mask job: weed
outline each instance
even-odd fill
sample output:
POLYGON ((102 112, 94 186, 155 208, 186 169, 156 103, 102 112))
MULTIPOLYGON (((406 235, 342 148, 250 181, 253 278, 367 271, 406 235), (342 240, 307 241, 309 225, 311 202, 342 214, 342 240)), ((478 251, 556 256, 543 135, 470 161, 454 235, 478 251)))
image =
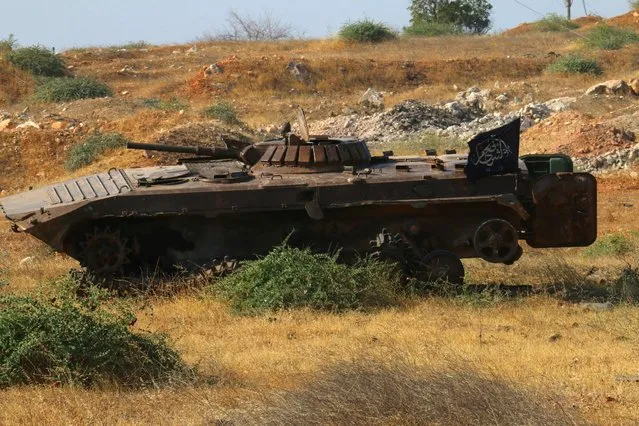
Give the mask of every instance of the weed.
POLYGON ((635 304, 639 303, 639 268, 633 268, 628 266, 622 270, 621 274, 615 281, 613 285, 613 293, 616 301, 624 303, 635 304))
POLYGON ((145 41, 142 40, 138 41, 131 41, 122 45, 114 45, 109 47, 109 49, 116 50, 126 49, 127 50, 134 50, 145 49, 151 47, 152 45, 145 41))
POLYGON ((451 35, 458 35, 462 33, 462 29, 457 25, 450 23, 431 22, 424 21, 417 23, 403 29, 404 34, 408 36, 412 36, 435 37, 451 35))
POLYGON ((102 82, 88 77, 69 78, 61 77, 55 78, 46 78, 42 79, 38 82, 34 96, 36 100, 47 102, 63 102, 82 99, 94 98, 112 96, 113 93, 109 86, 102 82))
POLYGON ((565 32, 574 30, 579 28, 579 24, 560 15, 552 13, 547 15, 535 23, 535 26, 538 31, 547 32, 565 32))
POLYGON ((167 101, 163 101, 159 99, 155 98, 148 98, 142 100, 142 105, 149 108, 154 109, 169 111, 179 111, 188 108, 188 104, 174 97, 167 101))
POLYGON ((396 32, 386 25, 386 24, 367 19, 363 19, 352 23, 347 23, 342 26, 338 34, 339 38, 347 41, 363 43, 378 43, 388 41, 397 38, 396 32))
POLYGON ((584 74, 599 75, 603 74, 603 70, 600 64, 595 59, 588 59, 576 54, 572 54, 560 58, 546 68, 547 71, 553 73, 580 74, 584 74))
POLYGON ((473 371, 466 362, 440 369, 429 367, 418 367, 395 361, 391 367, 376 361, 364 360, 333 365, 303 388, 278 392, 275 396, 266 397, 263 405, 253 403, 236 423, 241 424, 270 424, 274 425, 297 424, 321 425, 336 424, 364 425, 405 424, 411 425, 426 424, 471 425, 501 424, 553 425, 573 424, 575 420, 565 411, 552 402, 552 396, 543 397, 495 375, 473 371))
POLYGON ((0 54, 6 54, 14 50, 17 46, 17 40, 14 35, 15 34, 9 34, 7 38, 3 39, 0 39, 0 54))
POLYGON ((241 124, 241 121, 238 117, 237 112, 235 108, 231 103, 221 102, 210 106, 204 110, 204 115, 207 117, 217 119, 229 124, 241 124))
POLYGON ((639 42, 639 34, 632 30, 605 25, 598 25, 589 31, 584 39, 584 41, 587 46, 606 50, 618 50, 629 44, 635 43, 639 42))
POLYGON ((121 135, 117 133, 106 133, 104 134, 96 133, 75 146, 69 150, 65 163, 65 167, 70 171, 74 171, 90 164, 104 153, 117 148, 125 146, 127 140, 121 135))
POLYGON ((362 310, 391 305, 398 302, 399 275, 392 265, 367 258, 362 259, 351 267, 337 262, 337 255, 315 254, 309 249, 292 248, 284 244, 275 248, 265 257, 257 260, 245 262, 241 269, 218 282, 219 293, 230 302, 234 309, 243 313, 257 313, 265 311, 302 307, 306 307, 337 312, 352 309, 362 310))
POLYGON ((592 257, 611 256, 622 256, 631 253, 635 248, 635 243, 632 239, 625 235, 617 233, 609 234, 599 238, 593 245, 585 249, 584 253, 588 256, 592 257))
POLYGON ((132 333, 129 328, 136 318, 124 305, 116 305, 108 299, 108 293, 95 288, 83 289, 82 297, 78 297, 78 289, 71 279, 65 278, 53 284, 57 290, 54 298, 41 294, 35 297, 0 296, 0 304, 3 308, 0 312, 0 387, 27 384, 44 383, 89 386, 112 382, 125 386, 142 386, 156 383, 187 372, 187 368, 176 351, 169 347, 163 335, 132 333))
POLYGON ((16 67, 23 70, 31 72, 34 76, 57 77, 61 77, 67 74, 67 70, 64 60, 47 48, 40 46, 31 46, 12 50, 6 54, 6 59, 16 67))

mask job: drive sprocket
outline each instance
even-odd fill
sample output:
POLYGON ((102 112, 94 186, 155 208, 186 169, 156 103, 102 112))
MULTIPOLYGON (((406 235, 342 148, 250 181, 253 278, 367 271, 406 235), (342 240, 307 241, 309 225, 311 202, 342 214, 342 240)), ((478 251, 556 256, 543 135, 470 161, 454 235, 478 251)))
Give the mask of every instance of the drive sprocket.
POLYGON ((81 263, 86 269, 92 273, 100 276, 118 274, 122 274, 126 265, 131 262, 130 256, 133 251, 132 241, 128 238, 119 230, 112 231, 109 227, 101 228, 96 227, 93 231, 85 234, 85 239, 80 244, 81 253, 80 258, 81 263))

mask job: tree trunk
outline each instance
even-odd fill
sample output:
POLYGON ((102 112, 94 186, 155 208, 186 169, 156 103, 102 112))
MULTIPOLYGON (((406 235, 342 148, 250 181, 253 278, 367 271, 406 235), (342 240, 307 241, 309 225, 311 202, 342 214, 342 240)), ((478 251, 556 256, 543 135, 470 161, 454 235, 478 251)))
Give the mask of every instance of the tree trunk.
POLYGON ((573 1, 574 0, 565 0, 566 7, 567 11, 567 19, 570 20, 571 20, 571 8, 573 1))

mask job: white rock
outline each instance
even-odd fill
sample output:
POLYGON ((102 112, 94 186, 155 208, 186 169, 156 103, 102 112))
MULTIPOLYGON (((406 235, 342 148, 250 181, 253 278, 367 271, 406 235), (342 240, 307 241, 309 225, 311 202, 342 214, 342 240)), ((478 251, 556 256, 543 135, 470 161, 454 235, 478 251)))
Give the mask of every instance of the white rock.
POLYGON ((369 88, 361 97, 359 101, 360 104, 363 105, 378 108, 383 108, 383 95, 379 92, 373 88, 369 88))

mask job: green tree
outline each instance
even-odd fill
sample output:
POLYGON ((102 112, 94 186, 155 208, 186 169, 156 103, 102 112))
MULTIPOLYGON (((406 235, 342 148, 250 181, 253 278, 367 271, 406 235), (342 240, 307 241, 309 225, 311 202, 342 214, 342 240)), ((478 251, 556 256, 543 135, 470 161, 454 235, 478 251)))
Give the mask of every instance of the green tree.
POLYGON ((492 10, 492 6, 488 0, 412 0, 409 10, 411 14, 411 24, 416 27, 426 23, 430 23, 454 25, 463 31, 478 34, 482 34, 486 32, 490 29, 491 23, 490 15, 492 10))

